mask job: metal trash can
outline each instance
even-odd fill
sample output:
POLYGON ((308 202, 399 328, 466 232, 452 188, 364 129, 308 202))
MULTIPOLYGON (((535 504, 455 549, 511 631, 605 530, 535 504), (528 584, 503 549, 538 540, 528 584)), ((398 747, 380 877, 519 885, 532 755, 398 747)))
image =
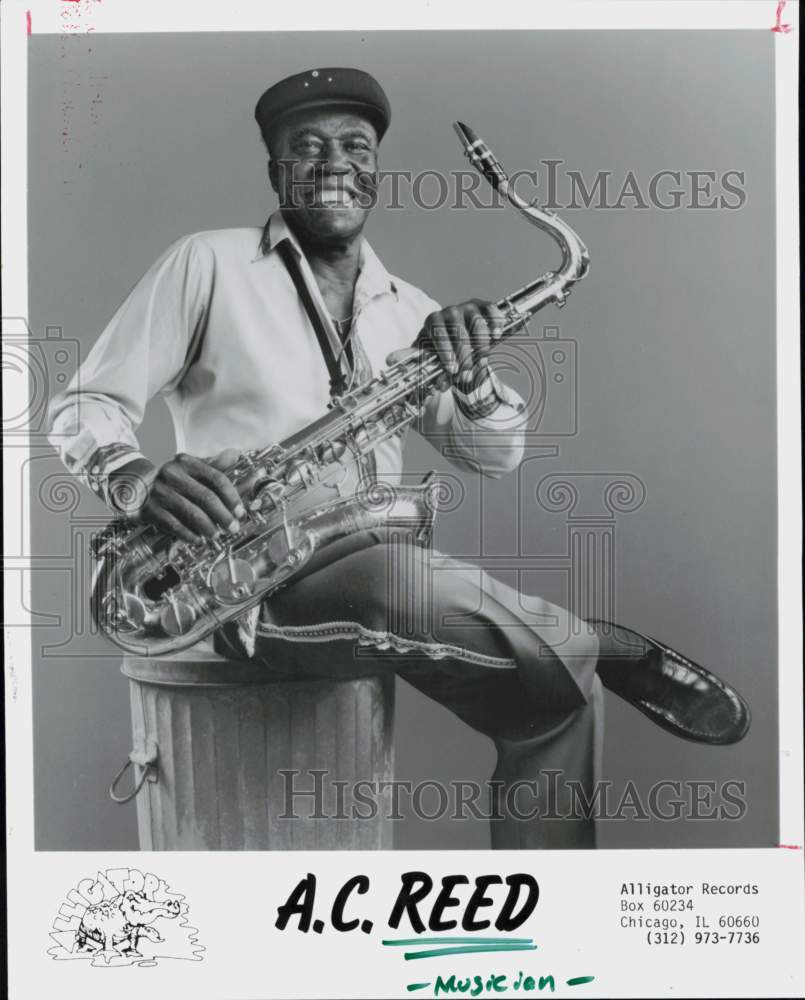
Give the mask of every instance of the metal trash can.
POLYGON ((391 790, 382 787, 393 778, 394 676, 342 681, 266 681, 265 670, 253 664, 224 660, 212 654, 189 653, 169 658, 124 657, 122 672, 130 682, 133 738, 132 753, 110 786, 110 795, 120 803, 136 798, 140 847, 144 850, 283 850, 388 849, 392 847, 391 790), (124 773, 133 767, 134 786, 125 795, 119 791, 124 773))

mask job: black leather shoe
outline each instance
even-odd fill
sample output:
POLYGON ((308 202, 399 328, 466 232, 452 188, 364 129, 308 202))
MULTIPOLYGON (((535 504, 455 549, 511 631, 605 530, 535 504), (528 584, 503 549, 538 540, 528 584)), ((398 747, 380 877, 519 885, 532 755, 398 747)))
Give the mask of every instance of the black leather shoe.
POLYGON ((593 620, 588 623, 593 626, 601 644, 597 672, 604 686, 631 704, 659 726, 682 738, 701 743, 720 745, 736 743, 747 734, 751 717, 747 704, 736 691, 709 671, 656 640, 637 632, 609 622, 593 620))

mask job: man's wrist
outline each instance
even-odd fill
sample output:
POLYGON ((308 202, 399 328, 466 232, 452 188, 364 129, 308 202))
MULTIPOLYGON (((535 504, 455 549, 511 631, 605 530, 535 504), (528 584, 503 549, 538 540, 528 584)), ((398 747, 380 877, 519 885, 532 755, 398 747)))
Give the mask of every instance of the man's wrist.
POLYGON ((157 474, 159 468, 143 456, 138 456, 125 464, 107 473, 107 503, 114 511, 131 519, 136 519, 148 497, 150 486, 157 474))
POLYGON ((474 381, 466 387, 453 386, 453 392, 456 403, 461 412, 471 420, 480 420, 493 415, 500 406, 509 402, 506 391, 489 366, 485 365, 474 381))

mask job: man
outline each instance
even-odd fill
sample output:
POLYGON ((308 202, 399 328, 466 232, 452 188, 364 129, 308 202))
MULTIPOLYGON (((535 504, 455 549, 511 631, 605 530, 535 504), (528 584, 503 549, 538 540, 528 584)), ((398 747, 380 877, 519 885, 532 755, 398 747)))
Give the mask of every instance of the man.
MULTIPOLYGON (((223 471, 240 450, 264 447, 304 428, 324 412, 332 391, 364 382, 384 368, 388 355, 414 344, 437 355, 445 372, 442 390, 429 401, 419 429, 427 437, 448 438, 455 463, 496 477, 516 469, 523 456, 524 404, 493 374, 488 357, 504 320, 496 306, 475 299, 443 310, 423 292, 387 273, 362 234, 374 200, 379 144, 391 120, 388 99, 377 81, 357 69, 325 68, 297 74, 274 85, 259 100, 255 114, 269 152, 269 178, 281 204, 264 228, 199 233, 179 240, 153 265, 111 321, 69 389, 51 403, 52 428, 65 462, 114 508, 121 509, 119 486, 138 481, 138 500, 121 508, 186 541, 236 528, 246 511, 223 471), (140 453, 135 434, 148 401, 163 393, 173 416, 179 454, 158 469, 140 453), (497 446, 477 448, 479 432, 497 446)), ((327 547, 297 580, 215 637, 216 650, 232 657, 255 657, 279 675, 338 678, 391 669, 495 741, 499 757, 496 778, 509 787, 516 781, 540 782, 543 805, 562 812, 571 778, 591 794, 601 746, 601 678, 655 721, 683 737, 718 744, 742 738, 749 721, 742 699, 711 674, 644 636, 581 621, 562 608, 523 594, 468 565, 370 531, 327 547), (375 652, 355 657, 356 642, 375 652), (547 772, 559 772, 560 781, 545 783, 547 772)), ((521 822, 512 815, 492 827, 496 847, 594 847, 594 822, 584 816, 559 822, 521 822)), ((360 474, 379 480, 399 479, 402 441, 397 436, 377 447, 360 474)))

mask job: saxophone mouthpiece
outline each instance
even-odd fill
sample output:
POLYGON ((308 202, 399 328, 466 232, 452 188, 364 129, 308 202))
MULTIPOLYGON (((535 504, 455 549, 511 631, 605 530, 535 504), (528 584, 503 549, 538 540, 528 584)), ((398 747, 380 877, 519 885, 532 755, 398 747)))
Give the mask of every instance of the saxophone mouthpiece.
POLYGON ((456 120, 452 125, 461 142, 470 161, 496 190, 502 183, 508 179, 501 165, 484 141, 469 126, 462 122, 456 120))
POLYGON ((464 146, 467 153, 473 145, 478 142, 479 138, 469 126, 459 121, 454 121, 453 126, 460 140, 464 146))

